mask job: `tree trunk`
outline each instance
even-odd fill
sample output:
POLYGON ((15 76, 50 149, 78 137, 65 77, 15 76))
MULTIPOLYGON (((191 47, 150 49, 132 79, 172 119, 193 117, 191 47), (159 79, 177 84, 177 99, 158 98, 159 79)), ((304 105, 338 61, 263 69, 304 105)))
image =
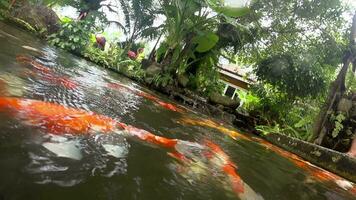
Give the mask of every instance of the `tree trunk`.
MULTIPOLYGON (((340 99, 345 92, 345 80, 348 69, 350 65, 355 63, 356 54, 355 50, 356 42, 356 14, 355 12, 351 29, 350 40, 350 48, 345 54, 343 61, 343 66, 338 75, 336 79, 332 84, 325 104, 322 108, 317 119, 316 120, 313 127, 313 135, 312 140, 316 140, 313 142, 320 145, 328 132, 328 128, 326 126, 331 112, 333 112, 340 99)), ((355 67, 353 65, 353 70, 355 67)))
POLYGON ((151 52, 150 51, 150 56, 149 54, 148 60, 153 62, 154 60, 153 61, 154 55, 156 51, 157 46, 163 34, 160 34, 160 35, 155 44, 151 52))

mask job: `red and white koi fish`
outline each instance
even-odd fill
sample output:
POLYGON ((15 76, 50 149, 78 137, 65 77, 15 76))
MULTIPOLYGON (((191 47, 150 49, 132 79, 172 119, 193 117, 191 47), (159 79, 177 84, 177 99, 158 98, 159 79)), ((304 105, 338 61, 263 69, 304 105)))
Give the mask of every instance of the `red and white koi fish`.
POLYGON ((177 112, 183 112, 183 110, 182 109, 177 107, 172 104, 161 101, 160 99, 152 95, 134 88, 130 87, 129 86, 117 83, 109 83, 107 86, 110 88, 122 90, 127 90, 125 91, 131 92, 137 95, 152 101, 158 104, 166 109, 171 110, 177 112))
POLYGON ((0 112, 5 112, 21 120, 28 125, 41 129, 49 133, 58 135, 63 134, 72 134, 76 135, 83 134, 88 134, 100 132, 101 133, 111 133, 124 131, 130 135, 148 143, 168 148, 174 148, 178 141, 175 139, 170 139, 158 136, 155 135, 147 131, 125 124, 106 116, 97 114, 79 109, 71 108, 58 104, 35 100, 7 97, 0 97, 0 112))
POLYGON ((218 160, 214 162, 217 162, 221 169, 229 178, 234 192, 238 195, 239 195, 244 192, 244 188, 242 180, 238 174, 237 175, 236 170, 237 166, 232 162, 227 154, 216 144, 208 140, 205 140, 205 144, 211 151, 206 154, 208 158, 212 159, 214 158, 218 160))
MULTIPOLYGON (((210 170, 213 168, 218 170, 225 175, 231 189, 240 199, 244 200, 249 199, 257 200, 261 200, 264 198, 257 193, 248 185, 243 181, 236 171, 238 167, 231 160, 229 156, 221 149, 221 147, 209 140, 205 139, 202 145, 196 147, 201 149, 201 155, 193 155, 185 150, 178 147, 175 149, 179 150, 175 152, 170 152, 169 155, 184 164, 184 168, 180 168, 180 171, 185 171, 189 173, 194 170, 200 173, 209 173, 210 175, 210 170), (200 167, 200 170, 195 169, 200 167)), ((189 174, 187 178, 190 178, 189 174)))
MULTIPOLYGON (((78 86, 78 84, 72 80, 68 78, 63 76, 59 76, 55 74, 55 71, 48 67, 43 65, 27 56, 18 55, 16 58, 17 62, 29 65, 35 69, 36 69, 36 71, 41 73, 41 78, 44 79, 44 80, 55 84, 64 86, 65 88, 70 89, 72 90, 77 88, 78 86)), ((36 73, 32 73, 30 74, 35 76, 37 75, 36 73)))

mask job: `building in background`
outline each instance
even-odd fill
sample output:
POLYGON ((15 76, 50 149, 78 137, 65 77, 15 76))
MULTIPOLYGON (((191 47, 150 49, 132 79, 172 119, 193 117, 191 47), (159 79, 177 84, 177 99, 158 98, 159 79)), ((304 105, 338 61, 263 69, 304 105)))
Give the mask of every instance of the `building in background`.
POLYGON ((252 69, 250 68, 243 68, 235 64, 222 64, 218 69, 220 74, 220 78, 223 83, 225 84, 225 88, 223 92, 223 95, 229 97, 233 99, 237 98, 237 91, 240 90, 248 90, 248 89, 252 84, 256 82, 254 77, 251 75, 252 69))

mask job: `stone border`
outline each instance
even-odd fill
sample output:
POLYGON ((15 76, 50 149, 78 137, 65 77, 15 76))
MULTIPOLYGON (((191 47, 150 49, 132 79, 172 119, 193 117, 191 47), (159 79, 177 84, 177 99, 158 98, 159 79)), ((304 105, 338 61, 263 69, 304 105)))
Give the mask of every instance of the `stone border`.
POLYGON ((261 137, 264 139, 272 143, 273 144, 293 153, 299 156, 315 165, 316 165, 334 173, 344 178, 356 183, 356 159, 350 157, 345 154, 310 143, 294 138, 276 133, 272 133, 261 137))

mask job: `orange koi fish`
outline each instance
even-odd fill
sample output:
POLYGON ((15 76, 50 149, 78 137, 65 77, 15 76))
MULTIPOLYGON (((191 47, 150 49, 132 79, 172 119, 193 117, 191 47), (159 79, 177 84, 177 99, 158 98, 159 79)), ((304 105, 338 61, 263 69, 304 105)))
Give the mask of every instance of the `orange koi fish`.
POLYGON ((131 92, 137 95, 152 101, 169 110, 171 110, 177 112, 183 112, 183 110, 177 107, 172 104, 161 101, 160 99, 152 95, 147 93, 125 85, 117 83, 109 83, 107 86, 110 88, 122 90, 123 89, 127 91, 131 92))
POLYGON ((186 178, 190 179, 189 170, 194 171, 194 169, 199 168, 198 173, 204 172, 205 173, 210 174, 210 170, 217 169, 224 174, 228 181, 229 186, 236 196, 243 200, 250 199, 262 200, 264 198, 256 193, 250 186, 243 182, 243 181, 236 171, 238 167, 231 161, 229 156, 216 144, 209 140, 204 139, 201 149, 201 155, 191 155, 192 158, 187 157, 190 153, 183 154, 184 150, 172 152, 170 152, 167 154, 184 164, 183 168, 179 167, 177 169, 180 173, 189 172, 186 178))
POLYGON ((141 129, 136 128, 117 121, 109 117, 82 110, 67 107, 57 104, 35 100, 6 97, 0 97, 0 112, 7 113, 23 121, 28 125, 39 128, 53 134, 73 134, 77 135, 82 134, 89 134, 98 132, 105 133, 111 133, 124 130, 128 134, 146 142, 168 148, 174 148, 175 144, 179 141, 175 139, 170 139, 158 136, 141 129))
MULTIPOLYGON (((227 154, 216 144, 208 140, 205 140, 205 144, 217 158, 219 158, 219 159, 221 163, 219 163, 221 168, 229 178, 232 187, 234 192, 238 195, 239 195, 244 192, 244 188, 242 180, 238 174, 236 172, 236 165, 232 162, 227 154)), ((214 156, 214 155, 210 155, 210 156, 214 156)))
MULTIPOLYGON (((16 57, 17 62, 32 66, 35 69, 43 75, 40 77, 49 82, 51 82, 55 84, 64 86, 65 88, 70 89, 72 90, 77 88, 78 86, 78 84, 70 79, 65 77, 61 77, 57 75, 55 75, 55 71, 54 71, 46 66, 43 65, 27 56, 23 56, 19 55, 16 57)), ((29 73, 32 75, 36 76, 38 74, 33 73, 29 73)))
POLYGON ((122 128, 132 135, 138 138, 151 144, 154 144, 162 147, 174 149, 177 144, 178 144, 179 140, 177 139, 171 139, 155 135, 145 130, 134 127, 123 123, 119 123, 120 127, 122 128))
POLYGON ((310 176, 319 181, 326 182, 334 182, 342 188, 346 190, 356 194, 356 185, 350 182, 349 182, 338 176, 322 169, 307 162, 298 156, 290 152, 284 150, 262 139, 255 137, 250 137, 224 127, 217 123, 211 120, 206 119, 204 120, 197 120, 190 118, 184 118, 177 122, 186 125, 194 125, 203 126, 215 129, 229 136, 235 140, 238 138, 256 142, 268 149, 286 158, 298 167, 306 171, 310 176))
POLYGON ((304 160, 300 157, 295 154, 294 154, 276 146, 269 142, 261 139, 259 138, 253 138, 255 142, 257 142, 261 145, 278 154, 286 158, 290 161, 296 166, 302 169, 306 172, 314 179, 321 182, 333 182, 343 189, 350 192, 354 194, 356 194, 356 185, 330 172, 316 166, 304 160))
POLYGON ((188 125, 201 126, 208 127, 214 129, 215 129, 229 136, 235 140, 238 138, 239 138, 251 141, 252 140, 251 137, 248 136, 240 133, 234 130, 230 129, 227 128, 220 124, 209 119, 199 119, 187 118, 183 118, 181 119, 177 122, 184 125, 188 125))

